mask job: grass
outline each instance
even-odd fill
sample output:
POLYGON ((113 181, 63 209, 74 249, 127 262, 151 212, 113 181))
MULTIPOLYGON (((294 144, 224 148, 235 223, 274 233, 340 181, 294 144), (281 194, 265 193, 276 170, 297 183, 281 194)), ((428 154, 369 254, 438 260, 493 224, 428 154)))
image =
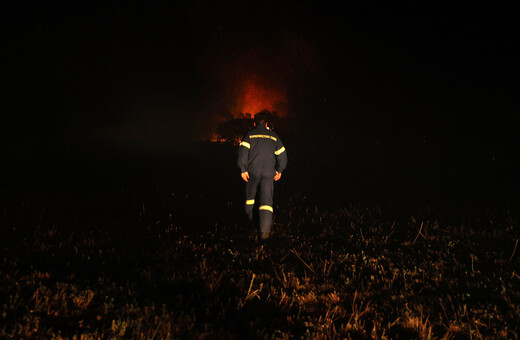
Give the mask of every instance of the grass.
POLYGON ((449 214, 418 208, 412 217, 398 218, 381 208, 360 206, 326 207, 310 203, 302 195, 293 195, 286 205, 277 207, 273 235, 267 243, 258 243, 241 224, 242 204, 235 202, 216 202, 204 196, 182 195, 152 195, 139 197, 137 193, 119 192, 89 205, 66 200, 35 203, 12 203, 4 205, 1 220, 2 253, 0 267, 0 338, 25 338, 101 339, 110 338, 154 339, 333 338, 396 338, 441 339, 518 338, 520 321, 520 262, 517 247, 520 236, 517 211, 467 209, 449 214))

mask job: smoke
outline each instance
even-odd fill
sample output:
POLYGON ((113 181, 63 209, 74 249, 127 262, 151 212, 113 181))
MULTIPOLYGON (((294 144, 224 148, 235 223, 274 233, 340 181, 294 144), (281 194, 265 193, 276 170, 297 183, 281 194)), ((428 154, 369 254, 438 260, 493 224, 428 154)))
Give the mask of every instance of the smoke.
POLYGON ((321 75, 321 64, 319 56, 311 42, 294 33, 285 32, 274 35, 264 40, 258 40, 242 45, 234 42, 210 47, 201 62, 200 72, 207 85, 207 93, 208 103, 206 109, 214 126, 223 121, 232 118, 241 118, 245 114, 254 114, 264 109, 277 112, 279 116, 285 117, 289 116, 294 118, 294 109, 308 94, 310 88, 318 83, 321 75))
MULTIPOLYGON (((162 64, 153 65, 149 87, 141 74, 128 78, 135 83, 133 89, 123 91, 124 95, 114 96, 112 100, 115 104, 107 110, 111 120, 91 124, 94 128, 87 131, 89 138, 128 145, 140 145, 165 149, 188 142, 213 139, 219 123, 248 114, 252 115, 264 109, 277 112, 278 116, 296 118, 301 114, 301 110, 295 110, 309 95, 313 86, 319 83, 321 71, 320 57, 311 43, 295 33, 274 33, 267 39, 256 39, 249 41, 242 39, 221 39, 219 44, 204 43, 196 57, 181 63, 175 58, 170 63, 165 57, 162 64), (175 69, 174 78, 168 79, 168 73, 175 69)), ((78 136, 82 134, 81 128, 88 125, 84 118, 78 128, 71 131, 71 135, 78 136)), ((130 65, 121 71, 133 75, 141 64, 130 65)), ((117 88, 127 89, 126 81, 117 88)), ((90 117, 87 113, 80 117, 90 117)))
POLYGON ((244 114, 249 114, 253 115, 258 112, 264 109, 277 112, 282 116, 286 116, 288 109, 287 90, 277 84, 267 84, 259 75, 253 74, 247 77, 238 84, 237 88, 236 105, 230 109, 234 118, 239 118, 244 114))

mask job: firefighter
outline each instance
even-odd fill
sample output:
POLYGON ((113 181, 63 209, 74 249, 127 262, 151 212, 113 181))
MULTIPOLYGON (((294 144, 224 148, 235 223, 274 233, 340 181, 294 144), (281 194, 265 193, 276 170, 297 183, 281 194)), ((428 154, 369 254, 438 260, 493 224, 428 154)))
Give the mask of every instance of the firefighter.
POLYGON ((258 113, 254 116, 255 127, 246 134, 239 146, 238 157, 238 165, 241 171, 241 177, 246 183, 246 196, 245 209, 248 220, 252 224, 253 216, 253 210, 258 189, 259 189, 259 217, 260 235, 262 240, 268 239, 271 229, 273 217, 273 196, 274 182, 280 179, 287 164, 287 153, 284 146, 278 135, 267 127, 267 123, 269 112, 264 110, 258 113))

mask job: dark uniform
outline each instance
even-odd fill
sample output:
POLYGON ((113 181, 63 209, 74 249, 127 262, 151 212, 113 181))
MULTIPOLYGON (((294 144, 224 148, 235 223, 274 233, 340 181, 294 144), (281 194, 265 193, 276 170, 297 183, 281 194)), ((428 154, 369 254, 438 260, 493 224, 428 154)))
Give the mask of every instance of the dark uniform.
POLYGON ((268 129, 263 125, 260 124, 247 133, 240 144, 237 163, 242 173, 249 172, 249 180, 246 184, 246 203, 245 208, 248 219, 252 222, 253 216, 253 209, 258 188, 260 187, 259 209, 260 225, 260 232, 269 234, 271 229, 273 214, 273 200, 274 178, 276 171, 282 173, 287 165, 287 154, 281 140, 276 133, 268 129))

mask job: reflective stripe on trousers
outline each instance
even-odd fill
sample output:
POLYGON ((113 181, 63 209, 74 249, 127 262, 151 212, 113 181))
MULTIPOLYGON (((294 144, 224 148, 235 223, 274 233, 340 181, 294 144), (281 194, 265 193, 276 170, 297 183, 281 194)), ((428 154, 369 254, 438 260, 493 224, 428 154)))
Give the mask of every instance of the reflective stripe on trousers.
POLYGON ((264 233, 269 233, 272 225, 273 211, 274 176, 262 176, 251 172, 249 180, 246 184, 246 202, 245 209, 249 220, 253 221, 253 212, 255 200, 258 190, 260 191, 258 200, 259 206, 260 231, 264 233), (247 202, 254 202, 251 204, 247 204, 247 202))

